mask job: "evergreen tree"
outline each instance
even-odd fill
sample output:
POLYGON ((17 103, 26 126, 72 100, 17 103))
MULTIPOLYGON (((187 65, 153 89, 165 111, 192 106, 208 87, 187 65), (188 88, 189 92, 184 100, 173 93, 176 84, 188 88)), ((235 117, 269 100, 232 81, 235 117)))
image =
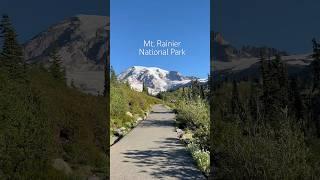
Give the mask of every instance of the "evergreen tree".
POLYGON ((313 91, 318 90, 319 90, 320 86, 320 44, 314 39, 312 40, 313 44, 313 55, 312 55, 314 60, 311 65, 313 69, 313 91))
POLYGON ((129 81, 126 81, 125 83, 126 87, 131 88, 129 81))
POLYGON ((238 112, 238 106, 240 102, 239 98, 239 94, 237 82, 234 80, 232 84, 232 91, 231 106, 231 111, 233 115, 236 115, 238 112))
POLYGON ((301 97, 297 79, 295 79, 295 78, 291 80, 290 87, 290 92, 289 96, 291 107, 290 111, 295 113, 295 117, 297 120, 301 120, 303 119, 304 109, 302 99, 301 97))
POLYGON ((279 97, 282 109, 283 108, 288 108, 289 101, 288 98, 289 82, 287 68, 285 64, 286 63, 281 62, 281 57, 280 55, 276 55, 275 63, 277 66, 276 68, 277 72, 279 87, 280 88, 279 90, 280 92, 279 97))
POLYGON ((17 35, 11 23, 10 19, 8 15, 3 15, 2 18, 0 25, 1 34, 0 37, 3 38, 1 55, 0 62, 0 66, 8 72, 10 79, 18 80, 22 80, 26 78, 25 77, 26 66, 23 59, 23 53, 22 48, 19 44, 17 39, 17 35))
POLYGON ((57 49, 55 49, 51 52, 50 57, 52 61, 52 63, 50 67, 50 72, 55 79, 65 81, 65 71, 63 67, 62 66, 62 62, 61 57, 58 53, 57 49))
POLYGON ((191 83, 191 90, 192 98, 196 99, 196 98, 200 97, 200 84, 198 80, 193 80, 191 83))
POLYGON ((313 41, 313 56, 314 60, 311 65, 313 69, 313 85, 311 99, 312 116, 312 120, 316 126, 317 136, 320 137, 320 108, 319 110, 320 104, 320 45, 314 38, 313 41))
POLYGON ((185 99, 186 99, 187 94, 186 96, 186 94, 185 87, 182 87, 182 98, 185 99))
POLYGON ((231 107, 231 112, 235 118, 240 118, 241 122, 245 122, 247 118, 245 110, 240 99, 238 87, 237 82, 234 80, 232 84, 232 90, 231 107))
POLYGON ((143 82, 143 88, 142 88, 144 93, 148 94, 148 88, 146 84, 146 83, 143 82))
POLYGON ((258 114, 260 110, 258 106, 259 104, 259 99, 257 91, 254 83, 252 82, 249 84, 251 85, 250 89, 250 93, 249 106, 250 112, 252 119, 252 120, 256 122, 257 121, 259 117, 258 118, 258 114))
POLYGON ((288 114, 288 78, 287 69, 285 65, 281 60, 281 56, 276 56, 276 58, 268 62, 262 61, 262 65, 261 72, 263 80, 262 79, 263 85, 263 96, 264 116, 266 121, 276 121, 280 115, 284 114, 288 114))
POLYGON ((117 80, 118 82, 116 73, 113 68, 114 67, 111 67, 110 72, 110 78, 111 84, 115 85, 116 83, 117 85, 117 80))
POLYGON ((200 95, 201 99, 205 99, 205 94, 203 85, 200 85, 200 95))
MULTIPOLYGON (((104 78, 105 76, 104 84, 104 88, 103 95, 109 99, 110 99, 110 82, 111 84, 110 79, 110 42, 111 41, 107 40, 106 45, 106 51, 107 49, 106 56, 107 56, 104 62, 104 78)), ((110 111, 110 107, 108 103, 107 108, 107 113, 111 112, 110 111)), ((107 142, 109 142, 109 140, 111 139, 107 138, 107 142)), ((107 32, 111 33, 109 31, 107 32)), ((109 35, 110 38, 110 33, 109 35)))

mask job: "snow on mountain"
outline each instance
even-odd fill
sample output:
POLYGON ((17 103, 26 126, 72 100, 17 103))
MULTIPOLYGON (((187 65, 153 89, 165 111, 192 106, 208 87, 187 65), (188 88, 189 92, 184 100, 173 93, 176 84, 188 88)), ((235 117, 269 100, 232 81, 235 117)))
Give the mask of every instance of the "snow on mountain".
POLYGON ((309 66, 313 60, 311 56, 311 53, 307 54, 298 54, 290 55, 286 52, 274 48, 263 46, 259 47, 251 46, 242 46, 241 48, 237 48, 223 38, 222 34, 218 33, 212 32, 211 41, 211 52, 213 53, 210 58, 214 61, 213 65, 214 71, 214 75, 223 76, 229 76, 227 75, 242 77, 249 77, 253 76, 258 75, 259 70, 260 66, 260 55, 262 51, 265 57, 270 57, 270 59, 274 59, 275 55, 280 55, 283 62, 287 64, 289 72, 296 73, 309 66))
POLYGON ((51 61, 48 55, 55 49, 57 49, 58 53, 62 59, 62 63, 66 70, 66 74, 69 85, 71 82, 83 91, 88 93, 95 94, 103 92, 104 76, 104 62, 107 56, 107 41, 109 41, 109 37, 108 33, 110 29, 109 17, 92 15, 78 15, 66 19, 53 25, 33 38, 24 45, 24 53, 27 63, 35 63, 42 64, 46 67, 50 65, 51 61))
MULTIPOLYGON (((260 62, 260 58, 241 58, 239 59, 235 59, 231 61, 227 62, 219 61, 215 61, 214 63, 214 67, 215 71, 240 71, 245 70, 250 68, 257 63, 260 62)), ((302 55, 297 55, 283 56, 281 57, 283 62, 284 62, 289 66, 294 66, 292 65, 301 66, 306 66, 310 65, 313 60, 310 54, 300 54, 302 55)))
MULTIPOLYGON (((148 89, 149 94, 156 95, 161 92, 162 92, 170 90, 187 85, 188 84, 195 79, 181 75, 179 72, 173 71, 169 71, 161 69, 162 68, 152 67, 134 66, 121 73, 118 77, 118 79, 123 82, 128 82, 132 89, 136 90, 141 92, 143 89, 143 85, 145 85, 148 89)), ((201 80, 204 81, 206 80, 201 80)))
POLYGON ((272 56, 279 55, 283 56, 287 56, 288 54, 287 52, 279 50, 275 48, 264 46, 258 46, 260 47, 252 46, 248 46, 248 45, 240 47, 236 47, 231 43, 225 40, 222 34, 218 32, 211 32, 211 53, 212 51, 211 58, 212 58, 217 61, 225 62, 229 62, 244 59, 252 58, 256 58, 260 57, 261 52, 264 52, 264 54, 272 56))

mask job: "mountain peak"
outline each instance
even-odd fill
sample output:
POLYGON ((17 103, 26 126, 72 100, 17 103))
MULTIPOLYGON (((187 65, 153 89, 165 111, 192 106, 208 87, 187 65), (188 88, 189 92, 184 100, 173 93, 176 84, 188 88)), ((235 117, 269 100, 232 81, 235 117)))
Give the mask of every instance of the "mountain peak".
POLYGON ((53 49, 57 49, 58 54, 62 57, 62 63, 66 70, 66 74, 68 83, 72 82, 83 91, 95 94, 103 91, 103 78, 97 79, 97 77, 94 84, 92 80, 94 76, 98 77, 99 76, 103 77, 103 71, 104 63, 103 63, 107 56, 106 41, 108 38, 108 32, 110 28, 109 17, 94 15, 85 15, 81 14, 63 20, 53 25, 46 30, 36 36, 24 45, 24 55, 27 63, 40 63, 47 67, 51 63, 49 55, 53 49))
POLYGON ((218 44, 223 45, 227 45, 230 43, 226 41, 223 36, 220 32, 216 32, 215 34, 214 32, 214 39, 218 44))
POLYGON ((179 72, 175 71, 170 71, 166 70, 156 67, 134 66, 121 73, 118 77, 118 79, 123 82, 127 82, 130 84, 131 88, 137 91, 142 91, 143 89, 143 85, 146 85, 150 94, 155 95, 161 92, 171 90, 179 87, 184 86, 190 83, 192 79, 191 79, 180 74, 179 72))
POLYGON ((260 57, 261 52, 263 52, 268 56, 274 56, 277 54, 279 54, 283 56, 287 56, 288 54, 287 52, 279 50, 278 49, 265 46, 242 46, 242 48, 237 48, 227 41, 224 38, 220 32, 211 32, 212 37, 211 44, 211 51, 213 55, 212 58, 215 60, 225 62, 230 62, 234 60, 239 60, 245 58, 255 58, 260 57))

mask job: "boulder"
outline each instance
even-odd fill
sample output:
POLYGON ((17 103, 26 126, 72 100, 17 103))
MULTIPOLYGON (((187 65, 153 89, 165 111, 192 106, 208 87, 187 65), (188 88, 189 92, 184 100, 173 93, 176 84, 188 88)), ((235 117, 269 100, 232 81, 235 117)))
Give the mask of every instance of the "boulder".
POLYGON ((52 166, 57 170, 62 171, 66 174, 68 175, 72 173, 72 170, 68 163, 63 160, 64 159, 58 158, 56 159, 54 159, 53 162, 52 166))
POLYGON ((116 129, 114 134, 117 136, 121 136, 119 137, 123 136, 123 131, 122 133, 121 129, 116 129))
POLYGON ((178 128, 176 130, 178 137, 178 138, 182 138, 182 137, 184 133, 184 131, 178 128))
POLYGON ((126 115, 130 117, 133 117, 133 114, 130 112, 126 112, 126 115))

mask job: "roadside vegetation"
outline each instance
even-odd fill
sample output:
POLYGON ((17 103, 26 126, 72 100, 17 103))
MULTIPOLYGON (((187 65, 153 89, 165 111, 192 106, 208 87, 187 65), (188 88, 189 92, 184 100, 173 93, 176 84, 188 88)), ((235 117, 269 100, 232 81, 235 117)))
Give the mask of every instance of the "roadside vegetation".
POLYGON ((171 92, 164 92, 159 94, 159 98, 163 99, 166 103, 176 111, 177 115, 176 124, 177 122, 177 132, 181 140, 186 144, 188 149, 192 155, 197 165, 202 172, 208 176, 210 169, 210 127, 209 104, 207 99, 209 93, 207 84, 202 84, 197 81, 193 81, 190 87, 184 87, 171 92))
MULTIPOLYGON (((148 95, 146 91, 139 92, 132 90, 128 83, 120 82, 117 79, 116 73, 111 69, 111 106, 110 104, 111 112, 110 114, 111 118, 110 127, 111 133, 110 135, 114 138, 118 138, 123 136, 134 127, 142 120, 146 117, 152 105, 159 103, 162 101, 154 97, 148 95)), ((111 144, 113 143, 111 140, 111 144)))

